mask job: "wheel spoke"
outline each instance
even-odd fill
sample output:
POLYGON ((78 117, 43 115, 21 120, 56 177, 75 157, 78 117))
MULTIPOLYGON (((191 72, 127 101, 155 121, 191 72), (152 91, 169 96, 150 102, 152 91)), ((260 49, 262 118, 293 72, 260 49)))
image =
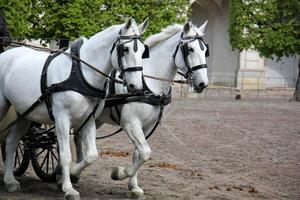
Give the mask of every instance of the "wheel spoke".
POLYGON ((47 149, 44 149, 35 156, 37 157, 47 149))
POLYGON ((58 159, 53 151, 51 149, 52 154, 56 160, 58 162, 59 162, 58 159))
POLYGON ((46 170, 46 174, 48 174, 49 166, 49 160, 50 152, 48 151, 47 155, 47 159, 46 170))
POLYGON ((54 164, 53 153, 51 149, 51 156, 52 170, 54 174, 55 169, 54 168, 54 164))
POLYGON ((44 159, 43 160, 42 164, 40 166, 41 170, 42 169, 48 155, 49 155, 49 151, 48 151, 44 159))
POLYGON ((17 147, 21 150, 20 151, 21 154, 23 158, 24 156, 24 151, 23 153, 22 149, 20 145, 17 147))
POLYGON ((16 151, 16 155, 15 162, 15 166, 13 167, 17 168, 15 167, 20 166, 20 159, 19 154, 17 149, 16 151), (17 164, 18 164, 18 165, 17 166, 17 164))

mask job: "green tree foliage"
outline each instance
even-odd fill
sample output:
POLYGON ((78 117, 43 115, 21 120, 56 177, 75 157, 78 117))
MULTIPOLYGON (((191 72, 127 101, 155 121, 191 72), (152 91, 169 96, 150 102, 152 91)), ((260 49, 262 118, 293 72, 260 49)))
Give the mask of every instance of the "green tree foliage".
POLYGON ((240 50, 253 48, 261 53, 260 54, 266 57, 271 57, 275 54, 279 58, 283 56, 289 56, 300 53, 300 0, 289 0, 285 1, 281 0, 231 0, 231 8, 229 33, 230 35, 230 41, 233 47, 240 50))
MULTIPOLYGON (((239 50, 252 48, 258 51, 262 56, 271 57, 274 55, 280 58, 284 56, 291 56, 295 54, 300 54, 300 0, 231 0, 230 11, 230 23, 229 32, 231 45, 239 50)), ((297 101, 300 101, 300 73, 298 73, 298 79, 296 84, 296 88, 294 96, 297 101)), ((300 72, 300 60, 298 66, 300 72)))
POLYGON ((5 17, 6 17, 10 32, 15 37, 23 37, 30 36, 32 32, 32 28, 30 20, 29 20, 33 14, 34 9, 31 9, 33 5, 34 1, 30 0, 0 0, 0 9, 3 9, 5 17), (25 9, 25 8, 29 8, 30 9, 25 9))
POLYGON ((158 32, 164 27, 173 23, 181 23, 186 21, 189 7, 189 0, 21 0, 7 0, 9 3, 3 3, 5 0, 1 0, 0 8, 4 8, 10 29, 13 36, 40 38, 62 38, 73 39, 82 36, 88 37, 112 25, 117 24, 124 23, 125 19, 132 16, 139 24, 148 17, 150 18, 150 25, 145 36, 158 32))
POLYGON ((184 23, 187 19, 188 10, 190 6, 189 0, 105 0, 102 5, 106 10, 101 11, 101 20, 98 24, 102 29, 106 27, 110 26, 114 24, 123 23, 125 18, 132 17, 139 23, 148 17, 150 18, 150 24, 147 30, 146 35, 150 35, 159 32, 162 28, 167 26, 173 23, 184 23))

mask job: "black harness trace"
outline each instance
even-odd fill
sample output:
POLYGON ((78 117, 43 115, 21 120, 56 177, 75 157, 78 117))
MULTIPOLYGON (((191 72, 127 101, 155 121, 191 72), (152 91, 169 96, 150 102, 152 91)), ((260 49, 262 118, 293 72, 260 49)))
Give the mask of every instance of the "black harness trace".
MULTIPOLYGON (((111 82, 109 84, 109 93, 105 101, 105 107, 110 109, 110 117, 112 121, 119 125, 120 125, 121 113, 120 109, 118 106, 126 104, 126 103, 135 102, 145 103, 156 106, 160 106, 160 111, 158 119, 153 128, 150 132, 146 137, 147 140, 154 132, 158 126, 161 120, 164 109, 164 105, 165 106, 172 102, 171 101, 171 87, 170 87, 168 94, 155 95, 146 84, 144 77, 143 78, 143 88, 142 90, 135 93, 117 94, 116 95, 115 87, 115 83, 111 82), (116 116, 114 114, 115 112, 116 116)), ((123 129, 121 127, 120 129, 113 133, 109 135, 101 137, 97 138, 100 139, 108 137, 114 135, 118 133, 123 129)), ((111 75, 113 77, 117 76, 116 75, 116 71, 114 70, 111 75)))
POLYGON ((94 108, 91 114, 87 118, 84 122, 77 130, 78 133, 81 129, 87 122, 95 113, 100 104, 100 100, 106 98, 106 92, 107 84, 106 82, 103 89, 99 89, 95 88, 88 83, 85 79, 82 73, 81 66, 81 61, 77 59, 79 56, 80 47, 82 46, 84 40, 80 39, 71 47, 72 67, 71 72, 69 78, 62 82, 53 84, 47 88, 47 71, 48 67, 52 60, 65 51, 60 50, 53 54, 49 55, 44 65, 41 76, 41 95, 23 114, 18 114, 18 118, 14 121, 9 124, 5 129, 0 131, 2 133, 7 130, 11 128, 19 122, 39 105, 44 101, 46 105, 50 119, 55 121, 52 111, 51 99, 51 95, 56 92, 70 91, 74 91, 82 94, 88 96, 96 98, 96 103, 94 108))

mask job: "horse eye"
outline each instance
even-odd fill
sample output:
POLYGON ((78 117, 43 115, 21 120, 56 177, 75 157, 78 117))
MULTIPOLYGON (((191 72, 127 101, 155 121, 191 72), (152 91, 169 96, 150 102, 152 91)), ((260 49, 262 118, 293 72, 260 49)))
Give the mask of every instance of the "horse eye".
POLYGON ((192 52, 195 50, 193 48, 189 48, 189 51, 192 52))
POLYGON ((128 47, 124 47, 123 50, 127 52, 129 51, 129 48, 128 47))

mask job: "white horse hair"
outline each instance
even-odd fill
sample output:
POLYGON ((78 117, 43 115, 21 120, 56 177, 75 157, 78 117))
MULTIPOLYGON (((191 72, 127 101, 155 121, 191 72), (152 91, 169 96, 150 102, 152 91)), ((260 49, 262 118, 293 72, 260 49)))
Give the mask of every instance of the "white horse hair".
MULTIPOLYGON (((0 122, 12 104, 17 112, 22 113, 36 101, 41 94, 40 87, 40 79, 43 66, 49 54, 45 52, 37 51, 29 48, 19 47, 7 51, 0 55, 0 122)), ((51 98, 60 155, 60 164, 62 168, 62 189, 65 193, 65 198, 70 199, 80 199, 79 194, 73 187, 70 180, 71 153, 69 139, 69 133, 71 128, 77 129, 92 111, 95 105, 95 98, 89 97, 73 91, 66 91, 52 94, 51 98)), ((109 74, 113 68, 119 69, 116 49, 110 54, 114 42, 121 36, 141 35, 147 27, 148 23, 148 19, 138 26, 133 19, 128 19, 126 23, 121 25, 116 25, 96 34, 88 40, 85 40, 80 51, 80 58, 95 66, 104 73, 109 74)), ((22 135, 27 131, 31 121, 47 124, 53 123, 49 118, 45 103, 41 103, 39 106, 26 116, 26 118, 12 128, 11 132, 6 139, 6 155, 4 181, 8 191, 14 191, 20 189, 20 183, 14 178, 13 171, 13 156, 22 135)), ((86 147, 86 154, 84 160, 71 168, 82 170, 89 165, 96 161, 98 155, 95 138, 96 132, 95 120, 92 116, 81 130, 80 135, 86 147)), ((65 55, 61 54, 52 61, 48 69, 48 86, 54 83, 58 83, 65 80, 69 77, 71 69, 71 58, 65 55)), ((123 45, 129 50, 122 59, 125 68, 136 66, 142 66, 142 55, 145 49, 142 43, 138 41, 138 49, 135 53, 133 49, 133 42, 128 42, 131 40, 126 39, 118 41, 127 43, 123 45)), ((82 72, 87 82, 92 86, 96 88, 103 88, 106 81, 106 77, 100 75, 82 64, 82 72)), ((135 89, 142 89, 141 71, 125 73, 126 83, 134 85, 135 89)), ((101 112, 105 101, 101 101, 100 105, 96 113, 97 117, 101 112)))
MULTIPOLYGON (((146 139, 145 138, 153 128, 158 119, 160 111, 160 106, 156 106, 144 103, 136 102, 133 102, 118 106, 121 113, 120 125, 127 134, 135 146, 132 165, 127 167, 115 167, 112 172, 112 178, 116 180, 122 180, 129 177, 128 187, 132 197, 143 197, 144 191, 139 187, 137 179, 137 173, 142 164, 150 158, 151 151, 146 139)), ((172 56, 177 46, 181 40, 181 32, 185 38, 185 36, 205 35, 203 34, 207 22, 198 28, 189 22, 184 25, 184 26, 176 24, 168 27, 161 32, 146 39, 146 44, 149 44, 151 57, 144 62, 144 74, 172 80, 173 80, 178 69, 185 73, 187 69, 181 51, 178 51, 175 62, 172 56)), ((202 50, 200 49, 198 40, 189 42, 189 47, 194 49, 190 54, 188 59, 191 66, 206 64, 205 55, 206 48, 202 50)), ((171 85, 167 82, 146 78, 145 80, 148 87, 156 94, 167 94, 171 85)), ((198 87, 199 83, 203 83, 205 88, 208 84, 207 71, 206 67, 193 72, 193 81, 194 87, 198 87)), ((97 127, 99 127, 104 123, 116 125, 110 118, 111 113, 109 108, 105 108, 96 121, 97 127)), ((83 159, 82 144, 79 138, 75 139, 77 150, 77 162, 79 162, 83 159)), ((117 85, 116 86, 116 93, 122 93, 122 87, 117 85)), ((81 172, 77 171, 78 172, 72 175, 79 177, 81 172)), ((113 114, 116 114, 113 108, 113 114)))

